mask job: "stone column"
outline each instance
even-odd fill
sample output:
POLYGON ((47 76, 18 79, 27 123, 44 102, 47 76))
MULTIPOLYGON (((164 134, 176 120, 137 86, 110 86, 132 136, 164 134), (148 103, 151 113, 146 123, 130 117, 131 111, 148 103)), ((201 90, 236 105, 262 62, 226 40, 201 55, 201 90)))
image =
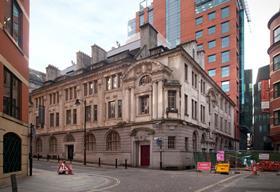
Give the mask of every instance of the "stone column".
POLYGON ((135 102, 134 88, 131 88, 130 92, 130 96, 131 102, 130 100, 131 108, 130 115, 131 115, 130 119, 131 121, 135 121, 135 111, 136 111, 135 107, 136 109, 135 102))
POLYGON ((153 119, 157 119, 158 117, 158 87, 157 82, 154 82, 152 86, 153 91, 152 100, 152 115, 153 113, 152 117, 153 119))
POLYGON ((158 118, 163 118, 163 109, 164 105, 163 100, 163 83, 164 82, 160 81, 158 83, 158 90, 157 94, 158 98, 157 96, 158 102, 157 100, 158 104, 158 118))
POLYGON ((129 100, 130 102, 129 94, 129 90, 127 89, 125 89, 125 93, 124 104, 124 121, 129 122, 130 120, 130 112, 129 114, 130 109, 129 108, 130 104, 129 100))

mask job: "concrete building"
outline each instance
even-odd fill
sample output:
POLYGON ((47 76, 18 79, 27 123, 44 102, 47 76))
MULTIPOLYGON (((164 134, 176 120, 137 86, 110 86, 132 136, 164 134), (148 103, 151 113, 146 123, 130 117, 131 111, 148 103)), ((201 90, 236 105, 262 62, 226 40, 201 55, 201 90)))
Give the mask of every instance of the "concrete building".
POLYGON ((29 76, 28 72, 29 54, 29 0, 7 0, 3 1, 0 1, 0 185, 8 180, 10 183, 10 175, 15 174, 18 176, 26 176, 28 167, 28 113, 24 113, 28 110, 28 82, 29 76))
POLYGON ((242 131, 240 132, 245 133, 240 135, 240 149, 243 150, 247 150, 249 143, 250 137, 247 136, 247 135, 252 133, 252 129, 253 109, 253 94, 252 75, 252 71, 251 69, 247 69, 246 71, 245 69, 244 82, 244 103, 242 107, 240 108, 242 109, 240 117, 240 121, 243 122, 244 122, 242 128, 241 126, 242 131))
POLYGON ((183 1, 177 0, 153 0, 153 4, 146 6, 140 3, 140 10, 136 13, 136 17, 128 22, 128 34, 131 38, 138 32, 141 25, 148 22, 154 26, 167 40, 170 47, 175 47, 180 44, 186 42, 196 39, 198 44, 198 48, 205 50, 205 70, 214 80, 230 97, 234 102, 236 106, 235 121, 235 137, 238 141, 242 137, 240 148, 245 150, 246 146, 247 135, 246 122, 240 121, 241 112, 241 108, 245 103, 244 88, 245 90, 244 77, 244 27, 245 13, 247 16, 247 20, 250 21, 246 0, 187 0, 183 1))
POLYGON ((36 139, 34 143, 34 153, 39 155, 72 159, 81 161, 85 158, 83 153, 86 148, 87 162, 98 162, 99 157, 103 163, 114 164, 117 157, 119 164, 123 164, 126 158, 130 166, 144 166, 152 168, 159 168, 161 156, 163 167, 175 167, 182 168, 193 164, 193 151, 211 151, 234 148, 234 103, 198 64, 203 56, 203 51, 198 51, 195 41, 183 44, 173 49, 169 49, 163 46, 158 46, 157 31, 149 24, 141 25, 140 45, 135 47, 136 42, 114 49, 114 55, 111 50, 104 59, 103 49, 95 45, 92 51, 91 65, 82 64, 80 68, 69 74, 62 75, 48 81, 40 88, 32 92, 32 100, 34 104, 31 116, 37 129, 36 139), (84 125, 86 125, 86 136, 84 136, 84 125), (102 54, 96 58, 97 51, 102 54), (78 99, 80 105, 76 105, 78 99))
MULTIPOLYGON (((258 69, 258 72, 256 82, 254 86, 254 125, 252 146, 254 150, 270 150, 272 149, 270 136, 270 117, 269 119, 270 114, 269 110, 270 90, 270 83, 269 68, 269 64, 258 69)), ((245 117, 248 118, 250 117, 245 117)))
POLYGON ((271 115, 270 124, 271 124, 270 131, 270 135, 272 139, 274 148, 275 150, 280 151, 280 11, 279 11, 274 15, 272 17, 268 23, 268 27, 270 31, 270 46, 268 50, 268 53, 270 57, 270 85, 271 83, 270 92, 270 117, 271 115))

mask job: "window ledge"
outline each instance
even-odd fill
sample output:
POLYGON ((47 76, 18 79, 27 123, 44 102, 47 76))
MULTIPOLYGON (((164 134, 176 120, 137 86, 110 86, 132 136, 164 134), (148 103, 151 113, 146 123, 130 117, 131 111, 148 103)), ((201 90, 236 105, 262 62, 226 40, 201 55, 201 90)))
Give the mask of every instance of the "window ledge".
POLYGON ((167 108, 166 111, 168 113, 178 113, 178 109, 176 108, 167 108))

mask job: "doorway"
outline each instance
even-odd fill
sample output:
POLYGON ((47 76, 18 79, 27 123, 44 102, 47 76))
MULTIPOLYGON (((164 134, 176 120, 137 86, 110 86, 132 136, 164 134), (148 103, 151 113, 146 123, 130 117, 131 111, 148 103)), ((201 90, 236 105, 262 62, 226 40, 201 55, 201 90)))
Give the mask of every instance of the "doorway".
POLYGON ((141 166, 149 166, 150 164, 150 145, 143 145, 139 146, 141 147, 141 166))
POLYGON ((67 145, 67 157, 69 161, 72 161, 73 160, 74 152, 74 145, 67 145))

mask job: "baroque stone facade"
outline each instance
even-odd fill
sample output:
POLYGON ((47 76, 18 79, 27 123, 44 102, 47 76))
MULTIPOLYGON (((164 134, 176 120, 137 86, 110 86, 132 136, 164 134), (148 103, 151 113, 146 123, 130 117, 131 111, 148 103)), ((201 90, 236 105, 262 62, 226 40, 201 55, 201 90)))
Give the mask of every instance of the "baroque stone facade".
MULTIPOLYGON (((191 42, 170 50, 160 47, 154 47, 147 52, 145 45, 136 49, 124 51, 72 74, 59 77, 53 81, 46 82, 44 86, 32 92, 33 107, 31 111, 32 123, 36 124, 36 138, 34 142, 34 153, 45 157, 49 155, 83 161, 84 141, 84 122, 86 122, 86 150, 88 162, 98 162, 99 157, 102 163, 113 164, 117 158, 119 164, 124 164, 126 158, 130 166, 146 166, 159 169, 161 152, 163 167, 175 167, 182 168, 193 164, 193 151, 211 151, 233 149, 234 145, 234 104, 230 99, 212 79, 207 74, 193 58, 197 57, 197 48, 195 42, 191 42), (78 98, 81 105, 75 104, 78 98), (45 114, 43 118, 38 114, 45 114)), ((146 29, 150 35, 152 29, 146 29)), ((143 27, 152 28, 149 24, 143 27)))

